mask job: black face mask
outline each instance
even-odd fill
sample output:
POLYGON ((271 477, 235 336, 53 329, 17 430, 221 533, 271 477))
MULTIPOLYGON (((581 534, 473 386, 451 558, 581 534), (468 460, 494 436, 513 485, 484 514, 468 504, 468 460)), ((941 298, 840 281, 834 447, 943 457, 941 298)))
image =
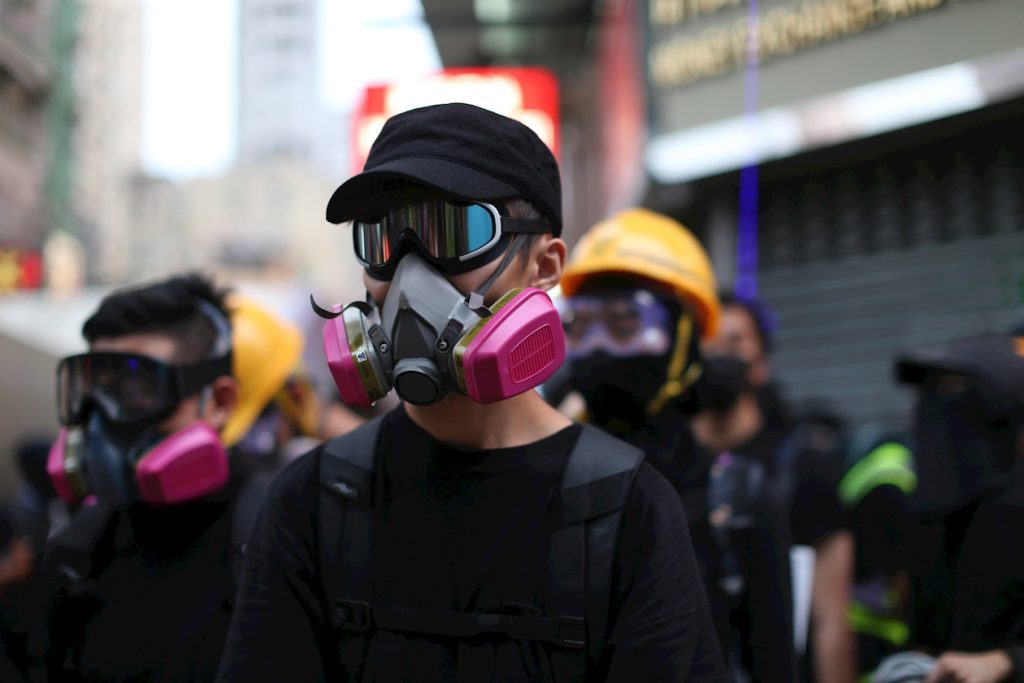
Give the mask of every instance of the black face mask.
POLYGON ((93 411, 85 425, 85 441, 84 462, 93 490, 97 498, 115 507, 127 505, 138 498, 138 492, 133 475, 133 465, 146 451, 164 438, 156 429, 156 420, 128 425, 121 425, 110 422, 100 411, 93 411))
POLYGON ((917 404, 914 425, 915 457, 918 485, 911 499, 912 510, 923 519, 940 517, 965 507, 983 495, 1006 488, 1011 482, 1016 440, 1016 427, 1010 420, 997 418, 983 395, 975 389, 950 394, 929 392, 922 395, 917 404))
POLYGON ((696 385, 696 400, 699 408, 721 413, 726 412, 736 404, 742 393, 750 388, 748 377, 750 364, 741 359, 724 356, 713 356, 704 359, 702 374, 696 385))
POLYGON ((647 407, 666 380, 668 356, 648 357, 616 357, 604 352, 598 352, 589 356, 571 361, 569 373, 569 382, 583 397, 593 421, 598 425, 620 434, 638 429, 647 422, 647 407))

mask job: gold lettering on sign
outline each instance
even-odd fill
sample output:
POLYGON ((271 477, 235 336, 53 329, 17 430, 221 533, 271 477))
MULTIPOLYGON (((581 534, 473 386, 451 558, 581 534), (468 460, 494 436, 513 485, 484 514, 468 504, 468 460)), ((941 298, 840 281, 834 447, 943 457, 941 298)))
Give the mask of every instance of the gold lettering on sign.
MULTIPOLYGON (((752 30, 756 49, 753 61, 760 63, 850 35, 906 17, 934 9, 950 0, 806 0, 799 5, 775 8, 755 20, 753 27, 745 17, 724 25, 709 27, 695 35, 671 37, 653 46, 648 54, 648 66, 652 82, 660 88, 675 87, 726 74, 740 68, 746 61, 747 40, 752 30)), ((740 3, 745 0, 651 0, 651 23, 666 25, 679 23, 703 12, 708 13, 740 3)))
POLYGON ((748 0, 650 0, 649 7, 650 20, 653 25, 659 27, 669 27, 701 17, 708 16, 729 8, 745 4, 748 0))

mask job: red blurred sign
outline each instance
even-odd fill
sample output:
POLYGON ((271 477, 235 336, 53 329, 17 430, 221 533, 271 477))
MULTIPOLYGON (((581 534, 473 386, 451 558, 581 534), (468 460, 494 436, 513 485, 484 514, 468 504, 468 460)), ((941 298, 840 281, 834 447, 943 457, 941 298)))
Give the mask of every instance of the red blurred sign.
POLYGON ((361 172, 370 148, 387 119, 396 114, 418 107, 450 102, 464 102, 491 110, 522 122, 534 130, 559 159, 559 98, 557 78, 548 70, 536 68, 452 68, 413 80, 367 87, 353 119, 353 137, 352 174, 361 172))
POLYGON ((27 289, 38 289, 42 283, 42 259, 39 251, 30 251, 0 248, 0 294, 27 289))
POLYGON ((598 65, 600 75, 598 81, 602 114, 601 119, 602 163, 604 211, 610 213, 637 202, 644 178, 643 149, 644 151, 646 114, 643 64, 639 61, 641 52, 638 43, 639 8, 637 0, 618 0, 606 3, 600 34, 598 65))

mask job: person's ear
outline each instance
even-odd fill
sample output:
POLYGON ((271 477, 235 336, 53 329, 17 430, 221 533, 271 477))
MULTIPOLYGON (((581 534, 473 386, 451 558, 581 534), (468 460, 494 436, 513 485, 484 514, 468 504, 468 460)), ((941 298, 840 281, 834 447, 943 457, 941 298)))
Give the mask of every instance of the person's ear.
POLYGON ((567 256, 567 248, 564 241, 551 235, 543 235, 533 243, 530 254, 530 261, 532 268, 530 286, 545 290, 550 290, 560 282, 567 256))
POLYGON ((239 388, 237 381, 232 377, 226 375, 217 378, 211 385, 212 390, 204 408, 204 412, 201 418, 217 431, 222 430, 227 423, 238 402, 239 388))

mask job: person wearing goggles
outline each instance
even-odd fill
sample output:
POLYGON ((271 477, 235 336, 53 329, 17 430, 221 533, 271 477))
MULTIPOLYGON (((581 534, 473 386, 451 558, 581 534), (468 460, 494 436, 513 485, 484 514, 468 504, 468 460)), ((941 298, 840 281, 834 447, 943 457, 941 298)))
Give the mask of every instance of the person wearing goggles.
POLYGON ((57 368, 58 384, 57 395, 59 421, 66 426, 80 425, 88 421, 91 410, 99 410, 110 423, 120 425, 129 425, 166 418, 188 397, 196 396, 219 377, 230 374, 230 361, 227 355, 196 363, 177 364, 144 354, 120 351, 93 351, 64 358, 57 368))
POLYGON ((784 549, 788 542, 782 511, 771 491, 761 486, 761 470, 741 458, 707 458, 694 445, 692 418, 699 411, 706 360, 701 354, 700 340, 714 337, 721 315, 711 263, 697 239, 682 225, 668 217, 646 209, 632 208, 612 215, 587 231, 574 249, 562 278, 560 308, 567 338, 567 369, 549 396, 566 410, 575 402, 582 407, 582 418, 645 450, 649 462, 669 480, 684 505, 689 530, 700 565, 721 650, 731 672, 721 680, 795 681, 788 568, 784 549))
POLYGON ((604 352, 615 357, 658 356, 668 352, 673 331, 670 326, 671 314, 670 305, 645 288, 632 291, 605 291, 561 300, 559 304, 566 332, 568 358, 583 358, 592 353, 604 352))
POLYGON ((492 678, 507 681, 715 680, 717 654, 700 584, 677 498, 634 448, 562 416, 535 390, 563 364, 567 346, 560 315, 546 292, 559 283, 567 251, 563 240, 560 177, 554 154, 529 127, 513 119, 467 104, 455 103, 415 108, 388 119, 371 149, 363 171, 342 184, 327 203, 327 220, 350 230, 367 294, 365 301, 315 310, 324 318, 324 355, 344 403, 364 409, 396 390, 399 406, 301 457, 279 476, 247 548, 245 574, 218 680, 226 683, 259 680, 453 681, 492 678), (602 541, 584 539, 595 511, 601 511, 602 541), (561 514, 570 485, 577 517, 566 521, 561 514), (603 447, 576 448, 597 437, 603 447), (599 483, 608 495, 593 496, 599 483))
POLYGON ((223 608, 233 597, 232 550, 233 505, 242 484, 231 472, 227 452, 219 433, 233 415, 239 388, 232 374, 231 327, 223 293, 203 276, 188 274, 108 295, 82 327, 89 351, 63 359, 57 367, 57 400, 61 431, 49 454, 47 469, 58 494, 78 507, 70 522, 47 542, 40 566, 49 599, 35 663, 40 680, 171 681, 213 679, 230 618, 223 608))

